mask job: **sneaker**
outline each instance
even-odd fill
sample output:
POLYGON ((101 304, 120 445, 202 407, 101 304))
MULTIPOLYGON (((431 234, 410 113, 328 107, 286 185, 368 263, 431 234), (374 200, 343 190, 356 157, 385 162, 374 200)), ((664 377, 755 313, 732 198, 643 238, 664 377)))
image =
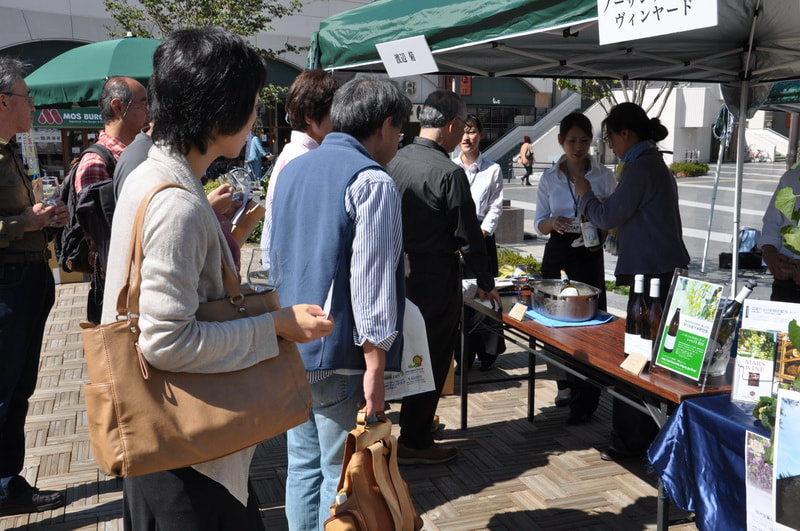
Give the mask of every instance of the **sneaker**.
POLYGON ((6 501, 0 503, 0 516, 39 512, 57 508, 65 505, 65 499, 63 493, 54 491, 41 491, 37 488, 29 487, 26 492, 14 498, 7 499, 6 501))
POLYGON ((458 455, 457 449, 453 447, 443 447, 435 443, 428 447, 423 449, 410 449, 398 441, 397 450, 398 463, 402 465, 419 464, 437 464, 447 462, 455 459, 458 455))

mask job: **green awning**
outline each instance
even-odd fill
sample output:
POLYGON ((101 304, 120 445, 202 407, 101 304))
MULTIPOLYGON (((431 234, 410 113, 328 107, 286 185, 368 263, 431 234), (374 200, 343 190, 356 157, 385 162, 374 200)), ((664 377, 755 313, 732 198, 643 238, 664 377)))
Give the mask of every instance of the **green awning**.
POLYGON ((784 81, 774 83, 768 96, 764 103, 764 106, 776 105, 795 104, 800 103, 800 81, 794 80, 796 81, 784 81))

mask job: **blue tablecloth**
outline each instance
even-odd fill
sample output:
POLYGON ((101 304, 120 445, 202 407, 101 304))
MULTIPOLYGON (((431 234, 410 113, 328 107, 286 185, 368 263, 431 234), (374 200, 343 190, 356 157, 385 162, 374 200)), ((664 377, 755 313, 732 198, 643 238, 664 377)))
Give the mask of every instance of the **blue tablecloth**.
POLYGON ((649 460, 658 474, 670 499, 676 506, 696 513, 696 524, 700 530, 746 530, 745 470, 744 463, 745 431, 752 431, 768 437, 770 433, 750 414, 730 402, 730 396, 726 394, 683 401, 675 411, 648 450, 649 460))
POLYGON ((525 314, 526 317, 539 323, 553 328, 560 327, 566 327, 589 326, 603 324, 613 319, 613 315, 602 311, 598 311, 595 317, 586 321, 562 321, 545 316, 532 309, 528 309, 525 314))

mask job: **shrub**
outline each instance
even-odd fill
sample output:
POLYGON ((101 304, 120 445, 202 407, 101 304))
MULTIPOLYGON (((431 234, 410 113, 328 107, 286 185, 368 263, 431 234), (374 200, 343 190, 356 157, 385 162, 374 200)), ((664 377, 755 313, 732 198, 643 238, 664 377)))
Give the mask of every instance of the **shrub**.
POLYGON ((614 292, 626 296, 630 295, 630 286, 618 286, 615 281, 605 281, 606 292, 614 292))
POLYGON ((703 163, 685 162, 675 162, 670 165, 669 168, 676 177, 690 177, 704 175, 708 173, 709 166, 703 163))
POLYGON ((530 273, 535 273, 540 274, 541 270, 541 262, 530 255, 524 256, 519 253, 507 248, 499 247, 497 249, 498 263, 500 266, 505 265, 510 265, 514 266, 519 265, 523 265, 527 266, 530 273))

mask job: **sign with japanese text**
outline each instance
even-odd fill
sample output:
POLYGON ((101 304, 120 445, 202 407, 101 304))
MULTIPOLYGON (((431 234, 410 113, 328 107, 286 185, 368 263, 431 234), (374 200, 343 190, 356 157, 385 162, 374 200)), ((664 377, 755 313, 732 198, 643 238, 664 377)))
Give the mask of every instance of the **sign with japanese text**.
POLYGON ((390 78, 402 77, 437 72, 438 68, 424 35, 412 37, 383 43, 376 44, 376 48, 379 54, 390 78))
POLYGON ((37 178, 40 174, 39 162, 38 159, 33 134, 30 132, 16 134, 16 139, 20 146, 23 159, 28 175, 33 179, 37 178))
POLYGON ((674 286, 670 304, 665 313, 667 321, 658 340, 656 365, 695 380, 699 380, 707 350, 713 339, 712 334, 718 311, 723 286, 679 276, 674 286))
POLYGON ((37 109, 35 112, 33 126, 36 128, 41 127, 67 129, 103 129, 103 123, 99 108, 82 108, 63 109, 53 108, 37 109))
POLYGON ((715 26, 717 25, 717 0, 598 0, 599 45, 603 45, 715 26))

